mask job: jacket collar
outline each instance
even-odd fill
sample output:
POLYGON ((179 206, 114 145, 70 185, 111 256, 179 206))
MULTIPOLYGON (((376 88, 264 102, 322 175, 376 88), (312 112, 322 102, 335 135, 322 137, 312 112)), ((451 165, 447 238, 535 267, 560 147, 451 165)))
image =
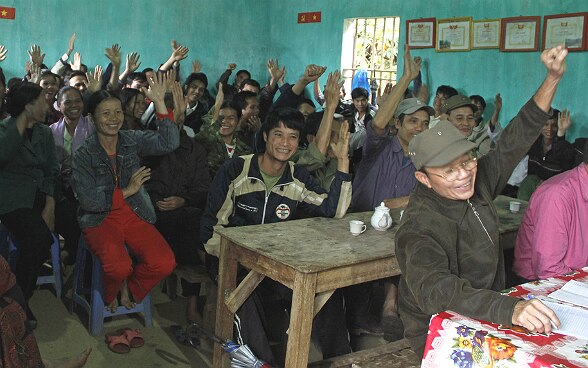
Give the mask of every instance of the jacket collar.
MULTIPOLYGON (((126 152, 127 148, 135 145, 138 143, 125 131, 119 131, 118 135, 117 150, 117 155, 125 154, 123 153, 126 152)), ((88 152, 95 155, 105 152, 98 140, 98 133, 96 132, 87 138, 88 142, 88 152)))
MULTIPOLYGON (((251 156, 251 161, 248 173, 248 178, 255 179, 253 178, 263 181, 263 179, 259 165, 258 159, 261 154, 255 154, 251 156)), ((294 164, 292 161, 288 161, 287 166, 284 171, 280 179, 276 185, 280 185, 289 183, 293 181, 292 173, 294 164)))

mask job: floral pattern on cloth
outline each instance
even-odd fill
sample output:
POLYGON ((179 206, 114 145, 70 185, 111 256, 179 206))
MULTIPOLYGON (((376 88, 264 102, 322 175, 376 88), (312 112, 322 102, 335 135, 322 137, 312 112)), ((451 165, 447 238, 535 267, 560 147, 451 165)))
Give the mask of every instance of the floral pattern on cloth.
MULTIPOLYGON (((549 335, 533 333, 520 326, 505 326, 468 318, 447 310, 433 316, 430 323, 426 347, 421 367, 489 368, 494 367, 536 367, 565 368, 588 367, 588 340, 580 339, 555 333, 549 335)), ((523 298, 530 294, 537 295, 546 295, 560 288, 569 280, 588 281, 588 267, 581 270, 557 277, 524 284, 505 290, 501 293, 511 296, 523 298)))

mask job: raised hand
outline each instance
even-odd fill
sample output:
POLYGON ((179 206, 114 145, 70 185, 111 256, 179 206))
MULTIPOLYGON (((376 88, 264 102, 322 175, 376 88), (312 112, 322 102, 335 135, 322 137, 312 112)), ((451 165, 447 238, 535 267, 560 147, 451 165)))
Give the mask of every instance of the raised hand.
POLYGON ((498 93, 495 97, 495 110, 499 112, 501 111, 502 107, 502 99, 500 93, 498 93))
POLYGON ((287 74, 287 71, 285 65, 283 68, 283 72, 282 76, 278 81, 278 82, 280 86, 284 84, 285 82, 285 78, 287 74))
POLYGON ((261 128, 262 123, 261 122, 260 118, 257 116, 252 116, 248 119, 247 124, 247 128, 251 131, 256 131, 261 128))
POLYGON ((406 44, 404 50, 404 75, 409 76, 410 80, 415 79, 418 75, 420 71, 422 60, 420 57, 415 57, 413 60, 409 48, 406 44))
POLYGON ((317 79, 326 71, 327 67, 320 66, 313 64, 311 64, 306 67, 304 74, 304 78, 308 83, 312 82, 317 79))
POLYGON ((567 109, 564 109, 563 111, 558 114, 558 136, 562 137, 569 128, 571 126, 571 122, 570 113, 567 109))
POLYGON ((393 90, 394 86, 391 82, 387 82, 387 83, 382 93, 379 87, 378 92, 378 98, 377 96, 378 105, 383 105, 385 102, 390 96, 393 90))
POLYGON ((176 81, 176 77, 177 73, 176 69, 171 69, 165 73, 167 77, 166 86, 165 84, 166 92, 167 93, 171 93, 172 89, 173 86, 176 81))
POLYGON ((182 60, 186 58, 189 51, 189 49, 185 46, 183 46, 179 44, 174 40, 172 40, 172 46, 173 50, 172 54, 170 58, 174 60, 174 61, 178 61, 182 60))
POLYGON ((169 75, 166 73, 157 73, 155 78, 148 78, 149 88, 142 87, 141 90, 145 95, 145 96, 153 101, 156 109, 156 112, 162 115, 167 115, 168 111, 164 100, 167 86, 169 82, 169 75))
POLYGON ((33 44, 28 52, 30 59, 31 62, 36 65, 40 67, 43 63, 44 58, 46 54, 41 54, 41 49, 39 45, 33 44))
POLYGON ((201 70, 201 62, 198 60, 194 60, 192 63, 192 72, 195 73, 199 73, 201 70))
POLYGON ((229 63, 227 69, 232 71, 232 70, 236 69, 237 65, 234 63, 229 63))
POLYGON ((79 52, 75 52, 77 53, 74 53, 74 63, 70 62, 71 69, 75 71, 77 71, 81 70, 82 58, 80 53, 79 52))
POLYGON ((285 72, 285 67, 282 67, 282 69, 280 69, 278 59, 274 61, 273 59, 269 59, 266 64, 266 66, 271 77, 272 81, 276 82, 280 80, 285 72))
POLYGON ((6 47, 4 45, 0 45, 0 62, 4 61, 6 59, 7 51, 6 47))
POLYGON ((113 65, 113 66, 120 67, 120 65, 122 61, 121 52, 120 53, 121 47, 117 44, 113 44, 112 47, 108 48, 105 49, 105 56, 110 60, 113 65))
POLYGON ((541 55, 541 60, 547 69, 549 75, 557 79, 561 79, 566 70, 566 66, 565 59, 568 53, 568 51, 563 45, 559 45, 555 47, 550 49, 546 49, 541 55))
POLYGON ((183 124, 185 117, 185 112, 187 108, 188 103, 187 99, 184 95, 180 83, 174 80, 171 87, 172 98, 173 96, 174 112, 174 118, 175 122, 179 124, 183 124))
POLYGON ((28 66, 29 74, 29 82, 37 84, 39 84, 41 77, 41 68, 40 66, 30 62, 27 62, 28 66))
POLYGON ((140 56, 137 52, 132 52, 131 54, 127 54, 126 57, 126 67, 125 67, 128 72, 131 73, 135 71, 140 67, 141 63, 139 60, 140 56))
POLYGON ((349 126, 348 122, 344 121, 341 126, 339 133, 339 138, 337 142, 331 142, 330 147, 335 157, 339 160, 348 160, 349 138, 350 140, 349 126))
POLYGON ((341 80, 341 73, 337 70, 329 74, 325 89, 323 92, 326 103, 326 107, 335 109, 339 102, 340 92, 342 85, 343 87, 344 80, 341 80))
POLYGON ((97 65, 94 71, 94 73, 89 72, 89 70, 86 74, 86 78, 87 76, 88 83, 87 87, 88 93, 92 93, 96 92, 100 90, 102 86, 102 82, 101 79, 103 71, 101 66, 97 65))
POLYGON ((73 33, 69 40, 68 49, 67 53, 69 56, 74 49, 75 47, 76 34, 74 33, 73 33))
POLYGON ((133 173, 130 179, 129 183, 126 188, 123 189, 123 194, 125 198, 126 198, 137 193, 145 182, 150 179, 150 175, 151 169, 144 166, 141 166, 137 171, 133 173))

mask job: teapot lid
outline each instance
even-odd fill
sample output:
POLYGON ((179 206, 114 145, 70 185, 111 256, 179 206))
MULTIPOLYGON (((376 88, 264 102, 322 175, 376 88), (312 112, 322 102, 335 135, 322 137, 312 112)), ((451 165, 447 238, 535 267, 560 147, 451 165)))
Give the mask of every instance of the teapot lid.
POLYGON ((385 204, 384 202, 381 202, 380 206, 379 206, 374 209, 379 210, 381 210, 389 212, 390 210, 385 204))

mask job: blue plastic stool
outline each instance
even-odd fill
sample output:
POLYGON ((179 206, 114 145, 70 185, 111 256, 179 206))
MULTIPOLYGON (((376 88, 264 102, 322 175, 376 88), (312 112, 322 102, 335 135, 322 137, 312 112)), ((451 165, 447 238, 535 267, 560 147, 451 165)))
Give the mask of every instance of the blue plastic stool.
MULTIPOLYGON (((40 276, 37 278, 36 285, 53 284, 54 286, 57 298, 61 299, 62 291, 62 287, 63 283, 62 278, 60 252, 60 245, 58 235, 52 234, 54 242, 51 246, 52 275, 40 276)), ((8 229, 4 226, 0 224, 0 247, 2 255, 6 258, 13 273, 16 269, 16 265, 18 257, 18 250, 11 238, 8 229)))
POLYGON ((152 327, 151 297, 149 292, 145 297, 141 303, 136 303, 135 308, 128 309, 120 305, 115 312, 112 312, 106 308, 103 298, 103 291, 102 268, 100 261, 87 247, 82 235, 79 242, 74 271, 71 311, 72 313, 77 303, 88 313, 89 319, 89 333, 94 336, 101 334, 104 321, 105 318, 121 315, 136 313, 143 313, 145 325, 147 327, 152 327), (90 288, 84 288, 84 280, 86 261, 88 254, 92 259, 92 278, 90 288))

